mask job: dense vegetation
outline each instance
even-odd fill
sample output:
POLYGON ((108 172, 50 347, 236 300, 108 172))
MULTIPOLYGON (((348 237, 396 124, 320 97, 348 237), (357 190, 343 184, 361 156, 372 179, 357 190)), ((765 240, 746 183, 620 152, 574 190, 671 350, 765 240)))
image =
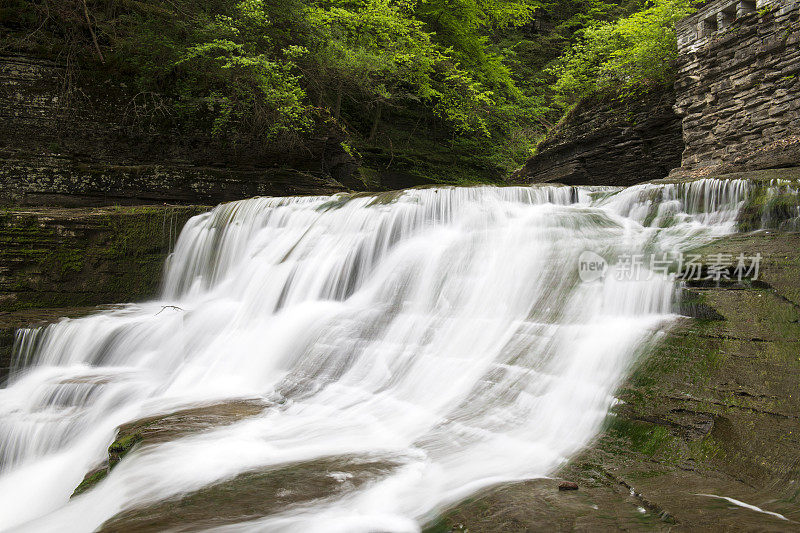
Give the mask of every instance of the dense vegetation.
POLYGON ((671 80, 671 60, 675 54, 674 22, 691 11, 692 0, 631 0, 616 2, 597 0, 234 0, 8 0, 0 12, 0 26, 6 46, 54 54, 71 64, 98 66, 119 76, 143 117, 207 132, 225 144, 269 143, 276 147, 293 147, 325 127, 341 131, 345 149, 372 159, 390 153, 393 160, 434 162, 426 170, 436 176, 435 161, 452 169, 472 169, 454 179, 492 178, 520 164, 544 132, 575 102, 590 93, 626 91, 671 80))

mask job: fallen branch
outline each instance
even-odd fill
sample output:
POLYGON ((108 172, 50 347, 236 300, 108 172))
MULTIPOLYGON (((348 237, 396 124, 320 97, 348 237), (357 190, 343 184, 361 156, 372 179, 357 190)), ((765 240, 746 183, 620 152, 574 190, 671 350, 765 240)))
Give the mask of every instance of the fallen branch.
POLYGON ((177 306, 171 305, 165 305, 167 306, 162 306, 161 310, 153 316, 157 316, 158 315, 166 309, 169 308, 180 311, 185 311, 185 310, 177 306))
POLYGON ((82 0, 83 9, 84 13, 91 36, 97 53, 100 59, 101 63, 105 63, 104 57, 100 48, 98 42, 96 35, 93 29, 86 0, 82 0))

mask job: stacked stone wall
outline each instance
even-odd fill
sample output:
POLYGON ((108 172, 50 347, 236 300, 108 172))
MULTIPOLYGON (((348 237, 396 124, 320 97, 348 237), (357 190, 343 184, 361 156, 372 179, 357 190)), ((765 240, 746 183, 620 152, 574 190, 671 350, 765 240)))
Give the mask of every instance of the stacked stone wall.
POLYGON ((678 73, 676 84, 676 113, 682 117, 684 147, 681 167, 676 173, 700 175, 716 172, 728 172, 800 165, 800 0, 722 0, 708 3, 695 14, 677 24, 679 54, 678 73))

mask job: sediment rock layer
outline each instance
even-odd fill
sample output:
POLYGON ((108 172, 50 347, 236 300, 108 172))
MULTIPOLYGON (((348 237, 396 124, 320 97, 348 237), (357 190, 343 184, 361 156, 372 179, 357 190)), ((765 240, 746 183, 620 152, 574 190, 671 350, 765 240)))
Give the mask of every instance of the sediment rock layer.
POLYGON ((106 79, 100 72, 81 71, 47 59, 13 54, 0 56, 0 187, 0 205, 90 206, 161 203, 212 204, 262 195, 328 194, 345 189, 344 182, 354 186, 356 162, 340 145, 341 133, 331 130, 297 147, 273 147, 268 141, 256 146, 226 146, 202 132, 174 131, 175 125, 157 123, 157 118, 169 115, 169 105, 150 93, 133 96, 115 79, 106 79))
POLYGON ((800 165, 800 97, 800 3, 796 0, 766 0, 758 4, 761 9, 741 13, 736 18, 722 17, 725 26, 719 26, 716 13, 724 6, 725 2, 713 2, 677 24, 679 52, 677 81, 675 85, 677 97, 676 110, 682 118, 683 136, 686 147, 678 173, 699 176, 709 173, 744 171, 800 165))
POLYGON ((682 147, 680 118, 673 112, 674 94, 671 90, 659 90, 625 99, 588 99, 579 103, 547 137, 539 146, 536 153, 511 179, 517 182, 557 182, 569 185, 619 185, 624 186, 666 177, 672 168, 679 166, 682 147))
POLYGON ((160 282, 164 261, 184 223, 192 216, 203 212, 206 208, 194 206, 128 206, 130 207, 9 209, 0 213, 0 303, 4 312, 24 309, 87 306, 125 301, 133 301, 155 296, 160 282))

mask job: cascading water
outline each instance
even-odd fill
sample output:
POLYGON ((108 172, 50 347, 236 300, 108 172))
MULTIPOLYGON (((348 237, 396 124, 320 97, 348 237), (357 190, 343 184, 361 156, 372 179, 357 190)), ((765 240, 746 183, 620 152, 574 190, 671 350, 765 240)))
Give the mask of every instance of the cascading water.
POLYGON ((601 427, 617 386, 637 354, 670 324, 675 282, 661 273, 628 280, 610 274, 591 282, 580 282, 577 266, 579 254, 589 249, 605 257, 686 249, 732 231, 749 189, 747 182, 704 180, 687 184, 645 185, 625 189, 549 187, 423 189, 382 196, 253 199, 223 205, 188 222, 168 262, 162 300, 132 305, 17 334, 16 367, 0 399, 0 529, 92 531, 117 514, 192 493, 247 472, 259 472, 322 459, 342 486, 337 491, 307 497, 264 516, 244 516, 215 525, 229 530, 306 531, 415 531, 443 507, 493 483, 547 475, 589 441, 601 427), (259 416, 134 450, 93 490, 69 499, 87 471, 102 461, 120 423, 156 414, 237 398, 262 398, 266 407, 259 416), (382 463, 363 484, 348 484, 347 468, 362 460, 382 463))

